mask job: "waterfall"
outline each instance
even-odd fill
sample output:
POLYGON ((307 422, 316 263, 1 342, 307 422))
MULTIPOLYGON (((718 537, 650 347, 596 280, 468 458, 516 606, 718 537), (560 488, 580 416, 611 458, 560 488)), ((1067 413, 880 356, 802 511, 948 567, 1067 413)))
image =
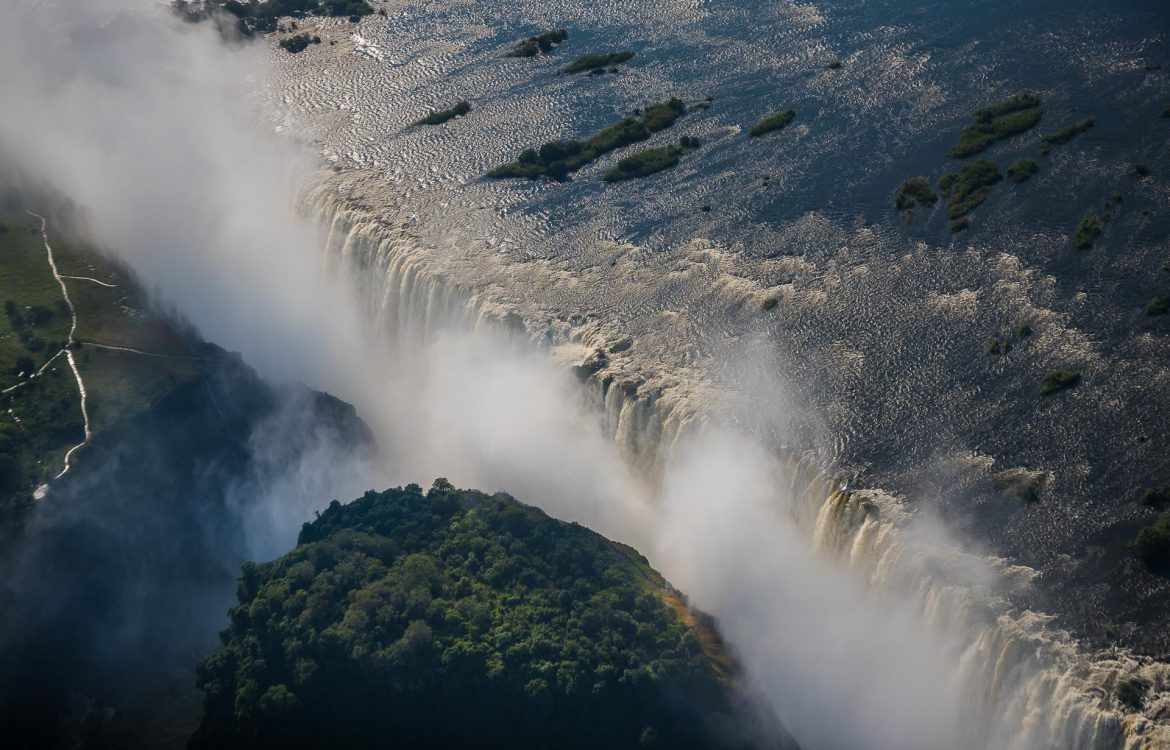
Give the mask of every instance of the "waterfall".
MULTIPOLYGON (((998 592, 998 583, 970 579, 972 561, 991 567, 1000 580, 1029 575, 1032 571, 950 549, 940 550, 918 543, 910 529, 913 514, 897 498, 875 490, 851 490, 828 477, 814 459, 787 449, 777 449, 787 485, 776 488, 777 501, 822 557, 865 581, 870 596, 912 602, 920 618, 954 645, 953 689, 964 698, 962 747, 974 750, 1139 750, 1170 745, 1170 669, 1154 661, 1118 652, 1090 652, 1064 632, 1050 627, 1051 617, 1016 609, 998 592), (1147 687, 1144 713, 1121 704, 1116 689, 1122 680, 1139 680, 1147 687)), ((383 221, 324 183, 306 196, 301 209, 327 229, 324 252, 328 267, 351 278, 359 301, 376 334, 408 350, 447 328, 479 329, 497 327, 521 331, 537 346, 575 345, 583 353, 599 352, 605 340, 587 325, 565 330, 546 320, 534 320, 492 299, 489 291, 459 287, 443 273, 443 259, 412 234, 408 226, 383 221)), ((636 470, 648 477, 659 476, 675 454, 683 437, 703 430, 717 415, 718 392, 695 391, 696 385, 649 384, 652 376, 610 371, 603 361, 583 374, 582 400, 597 415, 604 432, 636 470)))

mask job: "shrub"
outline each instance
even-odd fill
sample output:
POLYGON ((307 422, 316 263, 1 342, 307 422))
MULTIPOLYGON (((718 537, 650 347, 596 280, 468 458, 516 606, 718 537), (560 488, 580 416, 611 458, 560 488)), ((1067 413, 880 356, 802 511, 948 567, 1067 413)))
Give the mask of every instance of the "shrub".
POLYGON ((1170 486, 1165 486, 1160 488, 1147 488, 1141 497, 1140 502, 1143 506, 1155 508, 1160 508, 1170 502, 1170 486))
POLYGON ((951 220, 948 224, 949 231, 953 234, 961 232, 966 230, 970 227, 971 221, 969 217, 964 216, 959 218, 951 220))
POLYGON ((1130 172, 1130 175, 1136 178, 1141 179, 1148 177, 1152 174, 1152 172, 1149 166, 1145 164, 1140 163, 1134 165, 1130 172))
POLYGON ((311 37, 307 34, 299 34, 292 37, 284 39, 279 42, 279 46, 287 51, 291 54, 295 54, 300 52, 307 48, 310 44, 320 44, 320 38, 316 36, 311 37))
POLYGON ((1170 296, 1155 296, 1148 301, 1143 309, 1146 316, 1156 316, 1166 314, 1170 309, 1170 296))
POLYGON ((1103 228, 1101 220, 1094 214, 1090 214, 1083 219, 1078 228, 1074 236, 1074 244, 1077 249, 1088 249, 1092 247, 1100 235, 1103 228))
POLYGON ((423 118, 413 124, 420 126, 424 125, 431 126, 445 123, 454 118, 463 116, 471 110, 471 106, 469 102, 465 101, 460 101, 455 105, 447 109, 432 112, 423 118))
POLYGON ((755 123, 749 131, 749 136, 754 137, 759 137, 773 131, 781 130, 789 124, 794 118, 796 114, 794 110, 790 109, 786 109, 767 116, 755 123))
POLYGON ((568 38, 567 29, 557 29, 527 38, 517 43, 507 55, 511 57, 533 57, 541 53, 548 54, 568 38))
POLYGON ((1024 182, 1038 171, 1038 165, 1033 159, 1021 158, 1012 163, 1007 170, 1007 176, 1010 181, 1017 184, 1024 182))
POLYGON ((1040 395, 1050 395, 1068 389, 1075 387, 1081 380, 1080 372, 1069 370, 1058 369, 1046 372, 1040 390, 1040 395))
POLYGON ((559 74, 574 74, 584 72, 603 71, 608 67, 623 63, 631 59, 636 54, 632 51, 621 51, 601 54, 587 54, 576 59, 560 70, 559 74))
POLYGON ((1160 516, 1153 524, 1140 529, 1134 540, 1129 544, 1129 548, 1133 555, 1150 567, 1161 568, 1170 563, 1170 514, 1160 516))

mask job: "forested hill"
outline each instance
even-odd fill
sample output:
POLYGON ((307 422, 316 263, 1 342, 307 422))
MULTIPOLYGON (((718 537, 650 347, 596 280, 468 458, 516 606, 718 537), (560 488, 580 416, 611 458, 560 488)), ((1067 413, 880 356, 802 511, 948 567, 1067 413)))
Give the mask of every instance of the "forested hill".
POLYGON ((197 748, 272 747, 620 748, 653 746, 675 748, 754 746, 744 736, 742 716, 735 720, 734 669, 707 617, 696 615, 640 555, 581 526, 558 521, 503 494, 458 490, 440 479, 425 496, 416 485, 367 495, 346 506, 336 502, 302 530, 297 548, 269 564, 245 564, 223 649, 200 665, 199 681, 206 694, 206 716, 191 746, 197 748))

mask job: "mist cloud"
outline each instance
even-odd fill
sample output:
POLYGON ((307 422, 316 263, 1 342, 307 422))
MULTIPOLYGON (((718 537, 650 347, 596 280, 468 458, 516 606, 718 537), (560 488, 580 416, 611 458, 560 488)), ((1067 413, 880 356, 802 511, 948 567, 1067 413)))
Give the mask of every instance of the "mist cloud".
MULTIPOLYGON (((264 45, 226 46, 210 27, 184 24, 149 0, 91 0, 85 3, 13 1, 0 28, 0 68, 20 74, 0 76, 0 157, 26 186, 58 189, 84 209, 90 237, 126 261, 148 286, 217 344, 236 350, 270 379, 303 382, 350 400, 373 427, 381 451, 375 460, 348 461, 328 438, 310 442, 289 469, 284 439, 313 429, 296 423, 296 399, 254 433, 253 450, 276 467, 237 487, 237 522, 254 556, 274 556, 293 543, 300 524, 332 498, 347 500, 366 487, 447 477, 457 485, 509 492, 564 519, 580 521, 643 550, 665 574, 718 617, 757 685, 807 750, 910 750, 963 747, 958 691, 952 688, 956 648, 920 622, 910 597, 875 598, 854 574, 822 558, 787 514, 781 464, 758 440, 715 428, 687 442, 660 483, 636 476, 584 409, 571 376, 504 334, 451 329, 408 351, 371 338, 344 279, 325 272, 320 231, 292 209, 317 167, 301 146, 276 136, 254 93, 266 84, 264 45)), ((770 390, 752 375, 752 391, 770 390)))

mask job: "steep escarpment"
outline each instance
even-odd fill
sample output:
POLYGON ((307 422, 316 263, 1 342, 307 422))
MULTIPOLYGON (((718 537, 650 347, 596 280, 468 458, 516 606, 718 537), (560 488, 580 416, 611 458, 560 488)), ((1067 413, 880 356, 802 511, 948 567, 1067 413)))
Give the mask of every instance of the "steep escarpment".
POLYGON ((372 747, 386 744, 453 748, 752 747, 763 741, 751 738, 753 722, 733 721, 740 699, 734 693, 737 670, 708 618, 694 611, 638 553, 575 524, 562 523, 505 495, 456 490, 442 479, 424 495, 416 485, 367 495, 345 506, 335 502, 302 530, 297 548, 272 563, 245 565, 224 646, 200 666, 200 684, 207 694, 206 712, 193 747, 372 747))
MULTIPOLYGON (((26 515, 25 523, 0 551, 0 720, 8 745, 19 748, 70 746, 80 742, 140 747, 182 747, 197 715, 192 668, 199 655, 211 648, 231 598, 238 566, 271 544, 288 544, 272 524, 273 499, 263 493, 281 476, 294 475, 308 465, 320 477, 329 463, 354 472, 369 446, 370 433, 347 404, 304 388, 271 386, 235 356, 209 344, 199 344, 199 374, 135 414, 100 432, 76 457, 76 464, 26 515)), ((320 499, 312 495, 294 515, 299 517, 320 499)), ((294 492, 281 495, 291 511, 298 500, 294 492)))

